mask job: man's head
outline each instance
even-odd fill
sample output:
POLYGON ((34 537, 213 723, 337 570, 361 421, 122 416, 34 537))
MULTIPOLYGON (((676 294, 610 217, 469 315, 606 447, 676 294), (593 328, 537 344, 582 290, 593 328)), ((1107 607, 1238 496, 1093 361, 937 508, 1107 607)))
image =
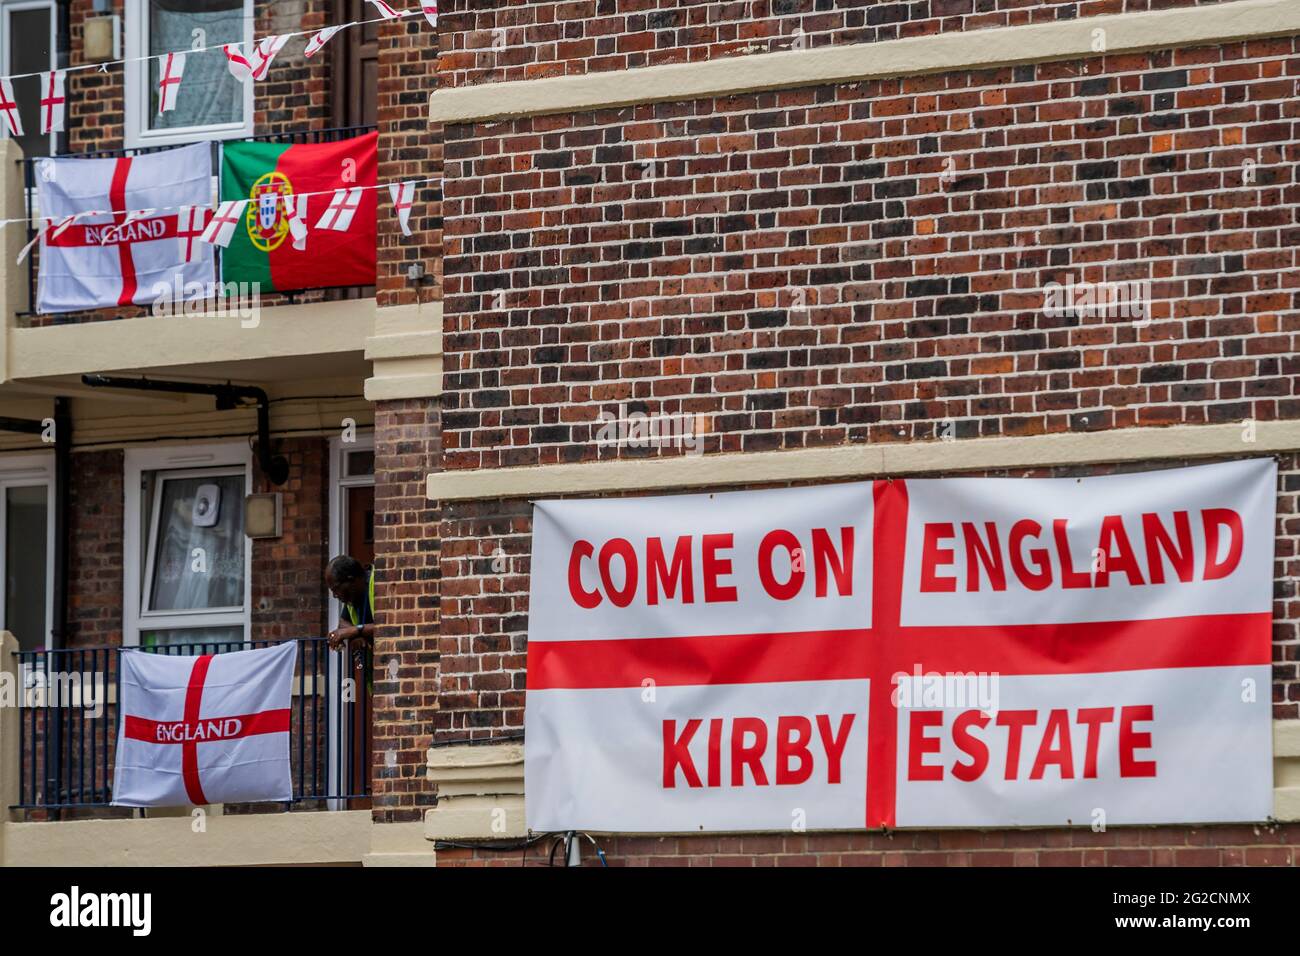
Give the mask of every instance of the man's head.
POLYGON ((325 582, 330 593, 340 602, 357 606, 363 605, 367 598, 368 586, 364 566, 352 556, 342 555, 332 559, 326 568, 325 582))

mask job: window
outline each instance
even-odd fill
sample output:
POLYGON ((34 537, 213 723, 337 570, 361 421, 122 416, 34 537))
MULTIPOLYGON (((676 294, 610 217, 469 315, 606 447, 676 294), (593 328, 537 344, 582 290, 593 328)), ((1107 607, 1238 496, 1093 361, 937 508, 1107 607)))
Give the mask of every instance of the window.
POLYGON ((52 455, 0 457, 0 582, 0 628, 15 634, 21 650, 34 650, 51 647, 54 524, 53 520, 54 488, 52 455))
POLYGON ((252 550, 244 533, 244 499, 249 490, 250 465, 247 446, 208 446, 193 448, 133 450, 127 461, 128 503, 126 538, 126 587, 125 644, 147 646, 242 642, 247 639, 249 620, 248 583, 252 550))
MULTIPOLYGON (((50 71, 59 67, 56 53, 57 13, 53 0, 14 0, 0 4, 0 36, 3 40, 0 72, 4 75, 25 74, 50 71)), ((42 134, 40 104, 41 93, 39 76, 18 76, 13 82, 14 95, 25 134, 18 141, 26 157, 52 155, 58 152, 60 133, 42 134)))
POLYGON ((126 128, 127 146, 169 145, 209 139, 239 138, 253 134, 253 86, 236 79, 229 71, 226 58, 219 49, 188 55, 175 109, 158 114, 158 84, 163 61, 156 58, 141 62, 133 59, 231 42, 243 43, 247 51, 253 39, 253 0, 127 0, 126 128))

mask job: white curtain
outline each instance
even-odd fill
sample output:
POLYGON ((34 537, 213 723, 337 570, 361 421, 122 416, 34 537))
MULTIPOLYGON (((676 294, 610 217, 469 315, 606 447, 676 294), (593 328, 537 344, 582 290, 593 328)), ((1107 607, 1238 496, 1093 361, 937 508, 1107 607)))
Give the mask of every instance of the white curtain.
POLYGON ((150 129, 166 129, 240 122, 243 118, 243 85, 229 73, 226 56, 219 49, 201 53, 190 52, 196 40, 193 31, 202 29, 201 46, 244 41, 244 0, 149 0, 149 53, 153 55, 187 50, 185 69, 175 108, 158 116, 158 90, 162 61, 155 59, 149 61, 150 108, 150 129))

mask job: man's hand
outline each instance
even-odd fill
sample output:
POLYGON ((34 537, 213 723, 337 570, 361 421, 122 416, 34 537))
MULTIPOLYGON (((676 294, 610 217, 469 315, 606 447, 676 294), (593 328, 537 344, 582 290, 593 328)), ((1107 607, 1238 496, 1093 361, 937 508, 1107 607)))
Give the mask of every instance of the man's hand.
POLYGON ((327 635, 328 645, 331 650, 337 650, 343 647, 360 636, 360 629, 354 626, 341 626, 327 635))

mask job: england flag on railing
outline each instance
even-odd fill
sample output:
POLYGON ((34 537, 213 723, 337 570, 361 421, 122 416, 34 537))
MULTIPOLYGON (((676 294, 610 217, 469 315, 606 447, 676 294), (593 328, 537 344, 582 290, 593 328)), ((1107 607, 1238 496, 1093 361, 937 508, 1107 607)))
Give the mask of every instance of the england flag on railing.
POLYGON ((121 721, 116 750, 113 805, 155 807, 292 800, 290 760, 291 691, 298 642, 288 641, 269 648, 202 656, 176 656, 128 650, 121 655, 121 721))
POLYGON ((185 256, 176 210, 185 205, 208 209, 212 200, 211 145, 204 143, 174 149, 114 159, 46 159, 50 173, 38 179, 38 207, 43 215, 57 222, 71 215, 98 211, 99 215, 83 215, 62 233, 41 235, 37 309, 43 313, 152 303, 176 287, 187 289, 186 298, 202 298, 215 277, 211 246, 202 246, 190 259, 185 256), (130 211, 157 210, 152 214, 127 221, 130 211))

